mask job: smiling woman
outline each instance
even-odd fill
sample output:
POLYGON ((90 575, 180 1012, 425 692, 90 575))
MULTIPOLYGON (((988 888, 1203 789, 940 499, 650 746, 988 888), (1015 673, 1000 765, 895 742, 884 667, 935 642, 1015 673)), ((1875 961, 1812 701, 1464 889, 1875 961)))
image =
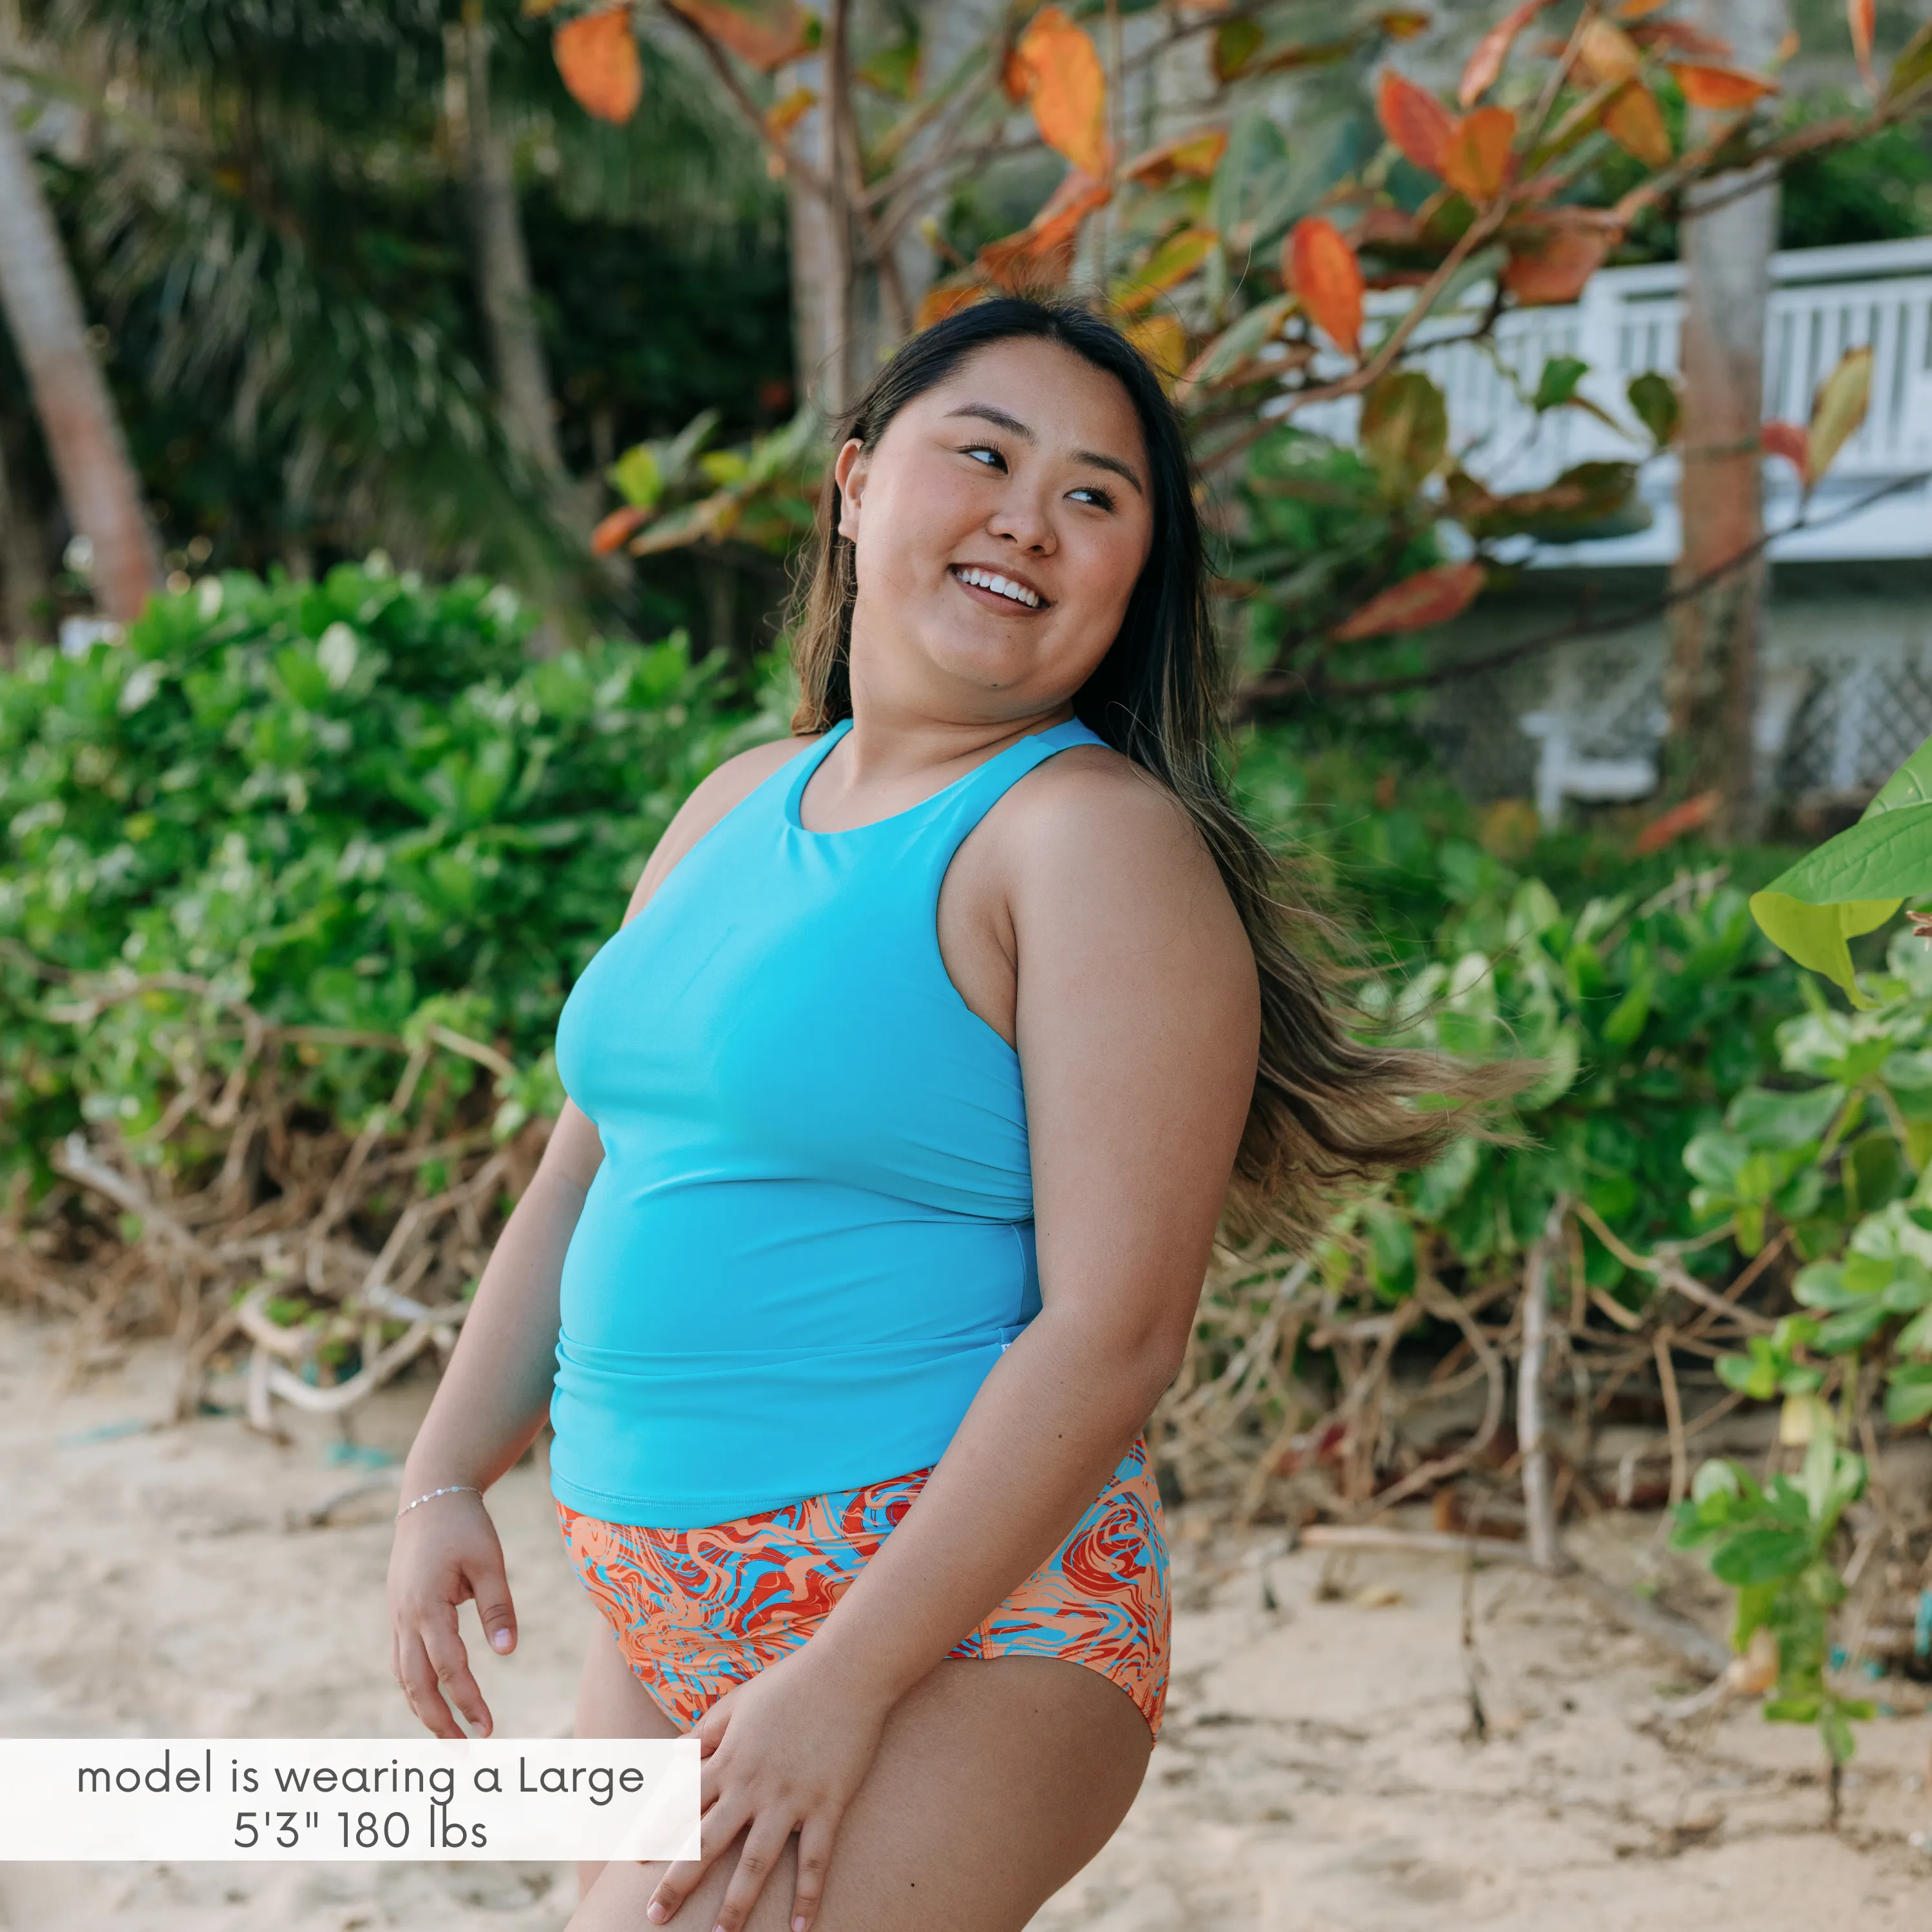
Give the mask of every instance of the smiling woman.
POLYGON ((1432 1156, 1454 1122, 1406 1103, 1502 1084, 1351 1037, 1311 962, 1289 944, 1275 870, 1222 789, 1219 680, 1190 472, 1178 425, 1149 367, 1110 326, 1079 310, 1010 299, 963 311, 902 350, 853 414, 832 473, 794 649, 802 694, 792 740, 741 755, 698 789, 651 858, 626 920, 575 987, 558 1030, 558 1063, 572 1100, 487 1272, 410 1464, 391 1571, 396 1674, 430 1729, 489 1722, 457 1634, 456 1606, 471 1598, 497 1648, 516 1640, 502 1558, 481 1495, 552 1416, 552 1481, 568 1551, 608 1624, 585 1664, 579 1734, 696 1734, 705 1749, 703 1856, 688 1864, 590 1868, 573 1932, 678 1922, 730 1932, 998 1932, 1019 1927, 1113 1832, 1142 1778, 1165 1697, 1168 1614, 1160 1507, 1140 1431, 1184 1351, 1216 1227, 1298 1236, 1350 1177, 1432 1156))

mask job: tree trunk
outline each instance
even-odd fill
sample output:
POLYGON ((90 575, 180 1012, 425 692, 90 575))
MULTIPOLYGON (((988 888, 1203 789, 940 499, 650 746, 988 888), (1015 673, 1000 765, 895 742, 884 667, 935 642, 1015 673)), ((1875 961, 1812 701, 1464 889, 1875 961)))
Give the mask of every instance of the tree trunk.
POLYGON ((0 658, 36 633, 50 638, 53 628, 45 613, 49 586, 44 538, 34 509, 20 482, 21 468, 16 460, 19 444, 14 422, 0 420, 0 658))
POLYGON ((513 442, 548 476, 561 481, 564 475, 551 392, 537 325, 508 143, 491 120, 488 76, 490 35, 477 0, 470 0, 459 31, 462 44, 464 135, 467 154, 470 210, 476 244, 479 291, 504 425, 513 442))
POLYGON ((788 184, 796 381, 800 401, 811 400, 830 418, 837 418, 855 398, 854 265, 850 212, 844 193, 838 108, 842 88, 841 66, 846 53, 844 8, 838 8, 822 52, 795 70, 791 84, 810 86, 819 99, 794 127, 790 146, 801 162, 832 184, 830 203, 794 172, 788 184))
MULTIPOLYGON (((1686 190, 1680 232, 1688 278, 1682 343, 1682 548, 1674 581, 1688 583, 1753 551, 1762 536, 1761 428, 1765 328, 1778 225, 1778 186, 1774 170, 1714 177, 1686 190)), ((1664 754, 1666 792, 1676 799, 1715 791, 1720 804, 1709 824, 1715 836, 1734 839, 1752 836, 1758 816, 1753 739, 1759 644, 1768 569, 1761 549, 1702 593, 1675 607, 1671 615, 1666 694, 1670 727, 1664 754)), ((1731 44, 1738 65, 1755 69, 1766 64, 1784 25, 1781 0, 1705 0, 1699 24, 1731 44)))
POLYGON ((0 86, 0 304, 26 372, 70 523, 92 545, 91 575, 98 602, 107 616, 124 622, 135 618, 160 579, 158 552, 143 508, 141 490, 104 378, 87 340, 80 299, 29 150, 15 122, 10 91, 0 86))

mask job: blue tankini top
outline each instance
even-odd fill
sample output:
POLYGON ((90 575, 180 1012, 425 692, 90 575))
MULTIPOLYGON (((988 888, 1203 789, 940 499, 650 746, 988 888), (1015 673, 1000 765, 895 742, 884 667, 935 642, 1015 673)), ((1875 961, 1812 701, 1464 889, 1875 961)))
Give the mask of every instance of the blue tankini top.
POLYGON ((987 1372, 1040 1308, 1027 1118, 1017 1054, 965 1004, 944 969, 935 925, 941 883, 959 844, 1016 779, 1064 748, 1102 741, 1076 721, 1023 738, 911 809, 848 832, 813 832, 800 823, 799 800, 847 720, 781 767, 704 835, 638 914, 598 951, 569 996, 557 1029, 556 1061, 568 1094, 597 1127, 604 1152, 565 1259, 553 1419, 552 1490, 568 1508, 615 1522, 672 1529, 717 1523, 929 1466, 945 1449, 987 1372))

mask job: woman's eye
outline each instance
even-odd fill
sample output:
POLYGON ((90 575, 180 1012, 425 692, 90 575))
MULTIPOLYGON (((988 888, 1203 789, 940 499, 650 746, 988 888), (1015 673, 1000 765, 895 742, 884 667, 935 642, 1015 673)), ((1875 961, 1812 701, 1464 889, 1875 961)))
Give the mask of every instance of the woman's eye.
POLYGON ((1085 500, 1109 512, 1115 507, 1114 500, 1108 491, 1096 486, 1081 486, 1069 494, 1077 500, 1085 500))
POLYGON ((1006 466, 1003 454, 997 448, 987 446, 972 446, 967 448, 962 453, 989 467, 1004 469, 1006 466))

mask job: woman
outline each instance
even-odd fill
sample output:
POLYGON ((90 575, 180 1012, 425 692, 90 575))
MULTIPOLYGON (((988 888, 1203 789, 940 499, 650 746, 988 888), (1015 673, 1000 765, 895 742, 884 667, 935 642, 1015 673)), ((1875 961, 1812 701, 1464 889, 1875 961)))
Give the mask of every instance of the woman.
POLYGON ((1202 544, 1180 430, 1150 368, 1110 326, 1081 310, 1012 298, 963 310, 904 348, 854 410, 826 489, 815 569, 796 635, 797 736, 730 760, 693 793, 649 862, 617 934, 574 988, 559 1028, 559 1065, 572 1098, 497 1249, 409 1462, 391 1576, 394 1670, 419 1718, 440 1736, 490 1723, 458 1635, 457 1605, 471 1598, 496 1649, 516 1641, 502 1556, 481 1496, 553 1417, 553 1482, 570 1552, 608 1620, 584 1666, 579 1735, 699 1736, 705 1750, 703 1861, 591 1868, 573 1932, 662 1924, 840 1932, 1018 1928, 1107 1840, 1143 1778, 1166 1684, 1168 1609, 1160 1506, 1139 1432, 1183 1356, 1216 1226, 1304 1233, 1337 1179, 1432 1153, 1442 1132, 1402 1103, 1449 1084, 1438 1063, 1354 1043, 1282 932, 1270 860, 1222 792, 1202 544))

